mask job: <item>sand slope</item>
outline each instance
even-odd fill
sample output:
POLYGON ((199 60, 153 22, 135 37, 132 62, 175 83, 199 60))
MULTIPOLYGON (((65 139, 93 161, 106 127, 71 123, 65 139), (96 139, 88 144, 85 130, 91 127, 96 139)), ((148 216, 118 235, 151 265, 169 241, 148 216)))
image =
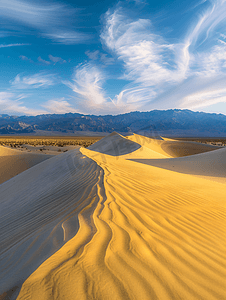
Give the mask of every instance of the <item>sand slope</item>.
POLYGON ((134 158, 133 161, 153 166, 159 167, 165 169, 187 174, 199 175, 213 180, 226 183, 226 148, 216 149, 218 150, 203 153, 190 156, 174 158, 162 160, 156 159, 138 159, 134 158))
MULTIPOLYGON (((226 299, 225 282, 226 271, 225 242, 226 200, 225 195, 226 185, 224 184, 125 159, 126 155, 120 148, 125 142, 114 133, 114 141, 119 141, 118 150, 123 155, 109 155, 102 152, 110 152, 109 145, 95 144, 95 150, 86 149, 74 150, 46 161, 24 172, 0 186, 1 201, 0 219, 1 223, 0 240, 5 243, 1 248, 1 277, 0 294, 15 286, 23 284, 17 299, 105 299, 148 299, 191 299, 226 299)), ((214 164, 220 150, 210 152, 214 164)), ((193 155, 188 157, 171 159, 192 159, 196 159, 199 155, 193 155)), ((140 149, 135 145, 133 152, 140 149)), ((104 141, 109 142, 112 135, 104 141)), ((158 159, 163 162, 170 159, 158 159)))
POLYGON ((130 140, 115 132, 114 132, 99 141, 88 147, 90 150, 97 151, 97 152, 114 156, 124 155, 135 151, 141 147, 138 143, 131 141, 130 140))
POLYGON ((216 146, 203 144, 195 142, 185 141, 181 141, 165 138, 161 138, 155 139, 142 136, 137 134, 132 134, 134 135, 128 136, 128 139, 159 153, 167 157, 179 157, 192 155, 200 153, 202 153, 215 150, 220 148, 216 146))
POLYGON ((0 294, 7 291, 14 286, 20 286, 23 282, 44 260, 50 256, 78 232, 78 212, 92 210, 92 206, 97 196, 96 187, 97 182, 101 180, 100 175, 101 170, 95 162, 84 156, 78 150, 74 150, 48 160, 37 165, 22 173, 1 185, 0 190, 1 197, 0 204, 0 239, 1 243, 0 248, 0 267, 1 271, 0 276, 0 294))
POLYGON ((1 146, 0 147, 0 184, 6 181, 20 173, 37 164, 47 159, 52 157, 52 155, 37 154, 31 153, 24 153, 18 150, 11 149, 1 146))

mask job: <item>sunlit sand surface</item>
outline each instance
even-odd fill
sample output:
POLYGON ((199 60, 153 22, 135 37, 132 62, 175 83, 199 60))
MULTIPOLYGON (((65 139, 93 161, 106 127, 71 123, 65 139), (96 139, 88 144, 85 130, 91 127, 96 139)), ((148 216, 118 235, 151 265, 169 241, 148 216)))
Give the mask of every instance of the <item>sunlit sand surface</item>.
MULTIPOLYGON (((72 150, 49 159, 23 172, 0 186, 1 201, 0 206, 1 239, 0 266, 0 295, 6 299, 12 289, 16 290, 13 296, 20 300, 31 299, 104 299, 148 299, 191 299, 226 299, 225 279, 226 275, 226 232, 225 228, 226 214, 226 184, 212 179, 225 178, 225 148, 196 155, 197 147, 187 146, 187 151, 177 149, 186 147, 186 142, 169 141, 162 139, 154 140, 139 136, 126 137, 113 133, 87 149, 83 148, 72 150), (179 147, 174 151, 175 142, 179 147)), ((204 147, 203 152, 208 150, 204 147)))

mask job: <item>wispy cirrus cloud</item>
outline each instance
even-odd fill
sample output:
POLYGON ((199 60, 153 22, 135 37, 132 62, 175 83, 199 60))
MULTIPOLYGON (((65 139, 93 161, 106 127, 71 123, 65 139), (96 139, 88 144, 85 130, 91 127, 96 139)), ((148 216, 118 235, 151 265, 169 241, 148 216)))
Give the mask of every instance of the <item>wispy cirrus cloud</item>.
POLYGON ((68 44, 75 44, 91 38, 90 34, 83 33, 78 30, 72 25, 75 15, 78 14, 78 10, 76 10, 71 7, 56 2, 48 3, 49 4, 43 3, 43 4, 36 2, 32 1, 20 0, 1 0, 0 5, 0 16, 4 22, 4 27, 11 31, 14 26, 18 31, 21 26, 21 32, 24 26, 27 28, 36 29, 42 36, 52 40, 59 43, 68 44))
POLYGON ((23 55, 20 55, 19 58, 24 61, 34 62, 31 60, 31 59, 23 55))
POLYGON ((131 20, 125 15, 122 9, 118 9, 112 12, 108 11, 105 17, 105 27, 101 35, 102 42, 112 51, 114 51, 118 58, 123 62, 125 72, 122 78, 131 82, 115 97, 114 101, 116 105, 126 105, 132 109, 138 109, 148 102, 152 100, 167 86, 175 85, 187 78, 189 69, 189 63, 190 57, 188 51, 189 43, 186 41, 185 43, 173 44, 166 41, 159 35, 153 33, 154 29, 150 21, 145 19, 131 20))
POLYGON ((132 81, 136 80, 137 83, 141 83, 146 85, 153 86, 164 81, 167 82, 177 82, 183 80, 186 76, 186 72, 188 68, 188 62, 189 58, 186 52, 187 44, 179 44, 177 45, 168 43, 160 36, 154 33, 150 20, 145 19, 131 20, 127 17, 121 9, 117 9, 112 13, 109 11, 106 15, 106 23, 105 28, 101 35, 102 40, 112 52, 114 50, 118 58, 124 62, 125 71, 124 78, 132 81))
MULTIPOLYGON (((63 111, 67 112, 71 109, 83 113, 110 114, 141 110, 176 108, 184 108, 197 109, 225 102, 226 56, 226 1, 220 0, 203 0, 191 5, 190 24, 184 25, 183 18, 175 16, 177 27, 172 23, 172 28, 162 20, 148 19, 151 14, 144 13, 142 19, 142 10, 139 15, 130 11, 139 8, 139 1, 130 1, 128 6, 120 2, 112 9, 108 10, 101 19, 102 28, 100 37, 102 45, 91 45, 90 50, 85 52, 84 63, 75 68, 73 77, 71 81, 65 80, 64 74, 64 83, 74 91, 75 99, 66 100, 62 98, 50 100, 44 104, 46 111, 63 111), (168 28, 163 28, 165 23, 168 28)), ((12 28, 24 29, 33 34, 49 39, 53 42, 70 45, 86 41, 90 37, 86 32, 78 31, 75 26, 72 19, 79 12, 70 7, 57 2, 40 3, 26 0, 1 0, 0 5, 0 21, 6 25, 2 36, 9 35, 12 28)), ((26 76, 19 74, 12 83, 12 89, 27 89, 52 86, 57 80, 53 75, 40 74, 38 75, 26 76)), ((38 66, 43 65, 49 65, 52 70, 55 64, 65 63, 62 52, 52 48, 46 54, 40 53, 38 66)), ((12 44, 8 43, 8 47, 18 46, 23 44, 12 44)), ((37 57, 31 58, 37 63, 37 57)), ((21 59, 26 60, 25 56, 20 56, 21 59)), ((72 63, 77 60, 73 58, 72 63)))
POLYGON ((26 46, 31 44, 20 43, 22 44, 18 43, 14 43, 16 44, 0 44, 0 48, 16 47, 21 46, 26 46))
POLYGON ((56 78, 54 74, 47 74, 42 72, 29 76, 22 76, 19 74, 17 75, 13 81, 11 81, 12 87, 18 89, 22 89, 46 87, 53 86, 55 83, 56 85, 56 78))
POLYGON ((74 108, 73 108, 69 102, 64 99, 66 98, 63 98, 59 99, 55 99, 49 100, 41 106, 43 107, 50 113, 54 113, 58 114, 67 113, 72 112, 70 113, 75 113, 78 111, 74 108))
POLYGON ((224 24, 226 19, 226 4, 225 0, 210 0, 211 4, 207 10, 203 12, 197 25, 195 29, 192 33, 193 39, 193 43, 197 43, 199 45, 195 45, 198 46, 203 43, 209 38, 211 38, 211 35, 214 34, 214 31, 219 29, 219 25, 224 24))
POLYGON ((72 31, 66 31, 58 30, 57 32, 47 33, 44 35, 48 38, 58 43, 62 43, 66 45, 70 45, 77 44, 83 42, 85 42, 93 38, 92 37, 90 34, 72 31))
POLYGON ((41 58, 41 56, 39 56, 38 59, 39 62, 45 64, 45 65, 49 65, 52 63, 49 61, 47 61, 41 58))
POLYGON ((86 110, 88 109, 97 111, 103 109, 103 105, 105 104, 106 100, 104 92, 102 88, 102 85, 104 81, 104 76, 102 72, 96 67, 90 64, 84 64, 86 65, 81 65, 76 68, 73 77, 73 82, 63 82, 72 89, 76 93, 77 97, 77 107, 81 110, 86 110))
POLYGON ((117 95, 116 94, 114 101, 117 106, 120 103, 128 104, 132 108, 131 103, 135 104, 138 109, 143 110, 159 108, 172 108, 181 107, 185 108, 204 107, 219 102, 225 102, 223 81, 216 91, 215 80, 224 75, 226 70, 226 41, 224 41, 226 35, 222 30, 222 24, 226 23, 226 16, 225 12, 226 6, 226 1, 216 1, 199 17, 195 25, 191 24, 191 29, 184 33, 184 38, 172 43, 167 40, 160 35, 155 33, 155 28, 149 19, 130 19, 123 9, 119 7, 114 10, 109 10, 105 15, 105 25, 101 35, 102 43, 123 62, 124 70, 124 74, 122 78, 131 82, 117 95), (221 30, 220 38, 216 39, 211 33, 220 28, 221 30), (199 47, 205 43, 207 47, 199 47), (193 80, 193 87, 189 84, 193 80), (211 92, 207 89, 212 86, 211 92), (183 91, 180 89, 183 85, 183 91))
POLYGON ((87 50, 89 51, 86 51, 85 53, 88 57, 90 60, 97 60, 99 58, 100 52, 99 50, 91 51, 87 50))
POLYGON ((48 65, 54 64, 55 65, 57 63, 64 63, 68 62, 60 57, 56 57, 50 54, 49 56, 48 56, 50 60, 49 61, 45 60, 40 56, 38 57, 38 61, 43 64, 48 65))
POLYGON ((115 61, 114 58, 110 57, 105 53, 100 52, 99 50, 91 51, 87 50, 89 51, 86 51, 85 53, 90 60, 100 60, 101 63, 105 65, 105 66, 114 64, 115 61))
POLYGON ((20 114, 33 115, 44 114, 48 112, 46 110, 42 110, 30 108, 24 105, 23 101, 22 101, 26 96, 22 94, 18 95, 10 92, 0 92, 0 111, 5 113, 16 114, 20 114))
POLYGON ((66 60, 65 60, 60 57, 56 57, 50 54, 49 57, 49 58, 54 64, 59 63, 66 63, 66 60))
POLYGON ((106 93, 102 87, 106 79, 106 76, 102 70, 96 66, 90 63, 82 65, 79 65, 75 70, 72 81, 64 81, 63 83, 69 87, 74 91, 76 95, 74 98, 74 106, 78 112, 83 113, 105 114, 111 111, 112 114, 119 113, 119 109, 111 98, 107 97, 106 93))
POLYGON ((77 112, 84 113, 107 114, 105 113, 116 114, 127 112, 137 109, 141 105, 137 103, 139 102, 136 97, 139 97, 140 89, 134 90, 126 90, 122 91, 119 95, 116 95, 114 99, 109 98, 106 92, 103 88, 103 86, 107 77, 104 71, 96 66, 90 63, 78 66, 75 70, 72 82, 66 81, 63 82, 74 91, 76 95, 75 97, 74 106, 77 110, 77 112))
POLYGON ((181 105, 179 106, 183 107, 181 108, 189 106, 190 109, 196 109, 202 107, 203 107, 203 103, 204 101, 204 105, 207 106, 222 102, 225 103, 226 103, 226 88, 221 87, 221 89, 219 90, 215 90, 209 91, 205 89, 204 91, 200 91, 200 89, 197 93, 191 94, 191 93, 185 97, 184 97, 182 102, 181 100, 181 105))

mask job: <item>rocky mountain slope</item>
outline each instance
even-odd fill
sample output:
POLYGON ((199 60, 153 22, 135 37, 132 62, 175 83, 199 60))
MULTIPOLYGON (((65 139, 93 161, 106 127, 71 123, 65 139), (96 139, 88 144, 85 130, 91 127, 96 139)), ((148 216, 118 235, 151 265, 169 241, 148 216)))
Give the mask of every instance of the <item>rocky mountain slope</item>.
POLYGON ((114 131, 125 133, 133 132, 145 135, 186 136, 204 136, 226 137, 226 115, 220 114, 213 114, 201 112, 195 112, 188 110, 183 110, 175 109, 173 110, 155 110, 147 112, 132 112, 113 116, 113 115, 98 116, 94 115, 85 115, 76 113, 58 114, 52 114, 33 116, 18 116, 0 115, 0 134, 35 134, 40 131, 44 131, 48 134, 56 133, 69 135, 80 134, 84 132, 92 134, 97 133, 110 133, 114 131))

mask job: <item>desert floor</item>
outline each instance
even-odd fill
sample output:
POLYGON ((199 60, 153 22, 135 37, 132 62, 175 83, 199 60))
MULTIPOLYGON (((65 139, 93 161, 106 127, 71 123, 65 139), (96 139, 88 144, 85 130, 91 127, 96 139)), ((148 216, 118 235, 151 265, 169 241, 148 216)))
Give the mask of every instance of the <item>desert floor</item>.
POLYGON ((213 300, 226 299, 226 254, 226 147, 219 147, 211 145, 162 138, 153 139, 134 134, 126 137, 113 133, 87 148, 80 147, 68 148, 66 152, 58 152, 54 147, 39 153, 37 149, 13 150, 4 146, 0 147, 0 295, 0 299, 41 300, 53 299, 142 300, 163 300, 182 299, 213 300))

